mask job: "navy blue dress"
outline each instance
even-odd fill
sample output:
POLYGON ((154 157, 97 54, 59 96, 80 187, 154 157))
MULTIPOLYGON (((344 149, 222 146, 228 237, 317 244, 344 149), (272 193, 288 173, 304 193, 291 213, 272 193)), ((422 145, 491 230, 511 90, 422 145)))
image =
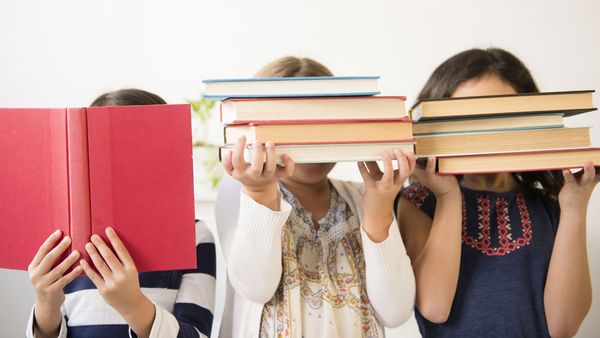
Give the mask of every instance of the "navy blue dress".
MULTIPOLYGON (((415 308, 415 315, 421 334, 426 337, 549 337, 544 307, 544 288, 558 223, 557 206, 546 207, 541 199, 519 188, 511 192, 501 193, 473 190, 461 187, 463 212, 461 261, 457 289, 448 320, 442 324, 436 324, 429 321, 415 308)), ((414 184, 401 192, 401 197, 408 200, 433 219, 436 202, 434 194, 426 188, 418 184, 414 184)))

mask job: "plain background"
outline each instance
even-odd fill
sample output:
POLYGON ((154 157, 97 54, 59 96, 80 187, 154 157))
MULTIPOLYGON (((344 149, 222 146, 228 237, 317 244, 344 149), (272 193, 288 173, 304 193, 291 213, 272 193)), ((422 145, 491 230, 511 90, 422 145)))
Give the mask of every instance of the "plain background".
MULTIPOLYGON (((381 75, 381 90, 386 94, 408 95, 410 104, 435 66, 453 54, 468 48, 498 46, 513 52, 527 64, 542 90, 600 89, 600 1, 505 0, 501 1, 462 0, 446 1, 328 1, 324 0, 296 1, 242 1, 230 0, 208 1, 47 1, 3 0, 0 4, 0 107, 86 106, 100 93, 125 87, 137 87, 157 93, 171 103, 181 103, 186 98, 195 98, 202 90, 201 80, 206 78, 251 76, 268 61, 288 54, 313 57, 328 66, 337 75, 381 75)), ((33 294, 25 272, 0 270, 0 337, 23 337, 26 320, 33 301, 33 294)), ((600 192, 596 191, 590 203, 588 218, 588 249, 595 292, 600 291, 600 192)), ((596 337, 600 331, 600 297, 595 297, 592 308, 577 337, 596 337)), ((596 112, 569 121, 576 124, 594 125, 593 138, 596 145, 600 144, 600 120, 596 112)), ((412 319, 408 324, 388 332, 389 337, 418 337, 418 332, 412 319)), ((198 204, 198 215, 213 226, 212 203, 204 201, 198 204)), ((345 165, 335 169, 333 176, 354 179, 359 178, 353 165, 345 165)), ((197 199, 210 199, 211 193, 197 199)))

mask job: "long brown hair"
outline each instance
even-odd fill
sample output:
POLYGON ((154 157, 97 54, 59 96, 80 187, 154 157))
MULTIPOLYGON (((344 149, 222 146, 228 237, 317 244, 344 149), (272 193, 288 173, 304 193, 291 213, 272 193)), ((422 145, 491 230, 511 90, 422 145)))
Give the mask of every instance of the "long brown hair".
MULTIPOLYGON (((457 54, 449 58, 436 68, 419 94, 417 99, 440 98, 451 97, 457 88, 463 83, 469 80, 480 78, 486 75, 496 75, 514 88, 517 93, 533 93, 540 92, 530 72, 523 62, 510 52, 497 48, 487 49, 470 49, 457 54)), ((511 173, 525 191, 541 197, 546 205, 556 205, 557 197, 565 181, 561 171, 542 171, 538 172, 531 172, 511 173)))

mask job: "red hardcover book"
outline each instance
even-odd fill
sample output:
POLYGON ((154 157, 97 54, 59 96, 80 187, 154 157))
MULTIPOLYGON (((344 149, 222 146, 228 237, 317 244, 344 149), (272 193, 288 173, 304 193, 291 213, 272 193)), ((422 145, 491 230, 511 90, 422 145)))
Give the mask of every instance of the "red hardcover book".
POLYGON ((151 271, 194 268, 196 264, 190 109, 188 105, 157 105, 55 109, 0 109, 0 152, 11 161, 0 162, 0 237, 0 268, 25 270, 41 244, 53 230, 60 229, 73 240, 70 249, 85 253, 84 246, 94 232, 106 240, 104 228, 112 225, 130 251, 139 271, 151 271))

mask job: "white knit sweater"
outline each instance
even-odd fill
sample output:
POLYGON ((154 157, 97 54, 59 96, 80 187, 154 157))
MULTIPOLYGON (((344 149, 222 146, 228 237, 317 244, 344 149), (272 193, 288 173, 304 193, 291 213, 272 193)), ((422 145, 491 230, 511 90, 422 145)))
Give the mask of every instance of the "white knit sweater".
MULTIPOLYGON (((273 297, 281 279, 282 271, 282 229, 291 213, 291 207, 285 200, 281 200, 281 210, 273 211, 259 204, 242 192, 239 201, 239 217, 221 217, 217 214, 219 236, 227 263, 228 278, 235 291, 228 295, 228 303, 232 304, 233 310, 231 333, 234 337, 257 337, 260 329, 261 317, 264 305, 273 297)), ((362 228, 363 213, 362 206, 363 184, 331 180, 332 185, 340 195, 348 204, 361 223, 361 237, 365 263, 366 287, 369 299, 379 323, 387 327, 395 327, 405 322, 410 316, 413 310, 415 293, 415 282, 410 260, 406 253, 396 222, 392 222, 387 239, 380 243, 375 243, 370 240, 362 228)), ((228 332, 228 328, 222 327, 221 334, 228 332)), ((228 193, 235 194, 236 188, 232 188, 228 193)), ((229 325, 225 319, 223 325, 229 325)), ((221 201, 228 200, 221 197, 221 201)))

